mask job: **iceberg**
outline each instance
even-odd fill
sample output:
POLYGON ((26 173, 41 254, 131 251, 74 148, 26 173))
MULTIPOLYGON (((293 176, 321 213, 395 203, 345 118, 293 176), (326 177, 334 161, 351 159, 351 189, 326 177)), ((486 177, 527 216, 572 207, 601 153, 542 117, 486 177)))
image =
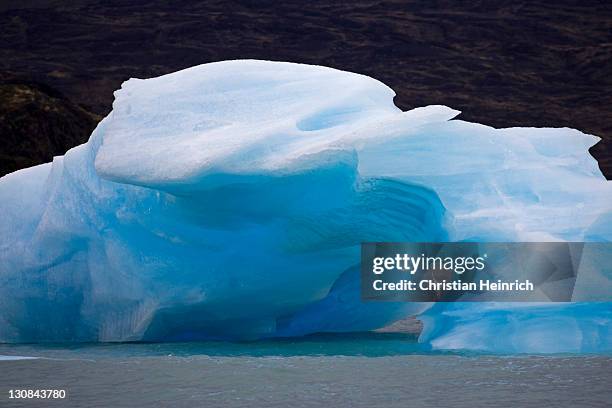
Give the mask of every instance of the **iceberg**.
POLYGON ((519 306, 476 304, 373 303, 360 301, 358 269, 360 242, 511 241, 610 241, 612 237, 612 184, 605 180, 587 149, 599 139, 572 129, 495 128, 454 119, 460 112, 444 106, 428 106, 403 112, 393 104, 394 91, 368 76, 317 66, 279 62, 244 60, 206 64, 148 80, 130 79, 116 92, 112 112, 100 123, 87 142, 46 164, 8 174, 0 182, 0 342, 103 341, 166 341, 216 339, 256 339, 317 333, 374 330, 411 315, 421 314, 426 325, 421 340, 435 347, 518 352, 545 350, 546 338, 570 323, 574 329, 553 351, 610 350, 610 303, 519 306), (525 327, 535 327, 523 342, 500 343, 495 340, 502 325, 509 338, 520 338, 525 327), (524 324, 508 324, 507 308, 517 309, 524 324))
POLYGON ((609 302, 536 303, 493 303, 456 302, 447 304, 438 303, 419 316, 425 326, 419 341, 427 343, 434 349, 451 350, 467 350, 497 353, 609 353, 612 349, 612 308, 609 302))

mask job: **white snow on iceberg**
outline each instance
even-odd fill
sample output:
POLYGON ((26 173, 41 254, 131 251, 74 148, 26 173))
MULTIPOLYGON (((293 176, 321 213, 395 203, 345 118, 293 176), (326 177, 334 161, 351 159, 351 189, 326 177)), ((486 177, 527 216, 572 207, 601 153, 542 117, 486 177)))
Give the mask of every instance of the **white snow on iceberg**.
MULTIPOLYGON (((374 329, 427 309, 428 305, 404 303, 362 303, 359 298, 359 243, 366 241, 414 241, 477 240, 487 241, 610 240, 612 236, 612 185, 604 179, 587 149, 599 139, 571 129, 499 129, 452 119, 458 112, 443 106, 431 106, 403 112, 393 105, 393 91, 373 78, 323 67, 267 61, 229 61, 198 66, 158 78, 126 81, 116 93, 112 113, 100 123, 88 142, 47 164, 16 172, 0 179, 0 342, 243 339, 299 335, 321 331, 357 331, 374 329)), ((443 304, 426 312, 425 342, 444 349, 457 323, 444 317, 443 304)), ((610 327, 609 309, 575 314, 576 323, 584 316, 604 327, 610 327)), ((557 305, 537 314, 537 319, 557 319, 567 306, 557 305)), ((533 341, 519 347, 488 347, 495 350, 529 351, 533 341)), ((609 341, 590 346, 589 350, 609 349, 609 341)), ((486 343, 495 331, 484 330, 479 339, 486 343)), ((576 336, 588 337, 591 332, 578 330, 576 336)), ((471 348, 464 338, 459 348, 471 348)), ((495 323, 495 316, 480 314, 495 323)))

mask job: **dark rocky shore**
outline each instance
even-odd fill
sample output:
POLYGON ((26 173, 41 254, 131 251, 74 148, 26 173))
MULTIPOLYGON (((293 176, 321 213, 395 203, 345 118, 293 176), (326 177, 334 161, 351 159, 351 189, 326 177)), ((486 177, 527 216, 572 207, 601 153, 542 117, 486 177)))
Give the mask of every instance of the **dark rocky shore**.
POLYGON ((45 161, 86 140, 96 122, 112 108, 113 92, 126 78, 156 76, 201 63, 238 58, 256 58, 319 64, 370 75, 390 85, 397 93, 396 104, 403 109, 432 104, 444 104, 463 111, 461 118, 498 127, 519 126, 573 127, 605 139, 591 150, 608 178, 612 177, 612 4, 607 1, 473 1, 461 6, 451 1, 357 1, 353 2, 217 0, 194 4, 142 0, 120 1, 87 0, 74 5, 55 0, 6 0, 0 6, 0 175, 45 161))

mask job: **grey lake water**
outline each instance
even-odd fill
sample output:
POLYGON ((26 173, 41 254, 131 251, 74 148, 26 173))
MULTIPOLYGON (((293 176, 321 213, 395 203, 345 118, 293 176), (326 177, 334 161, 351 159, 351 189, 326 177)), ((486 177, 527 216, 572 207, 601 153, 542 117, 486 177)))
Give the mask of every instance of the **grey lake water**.
POLYGON ((488 355, 473 353, 442 353, 429 350, 416 342, 414 336, 391 333, 312 336, 299 339, 238 343, 218 342, 149 344, 145 343, 58 345, 0 345, 0 407, 46 407, 63 406, 86 407, 320 407, 490 407, 610 407, 612 399, 612 355, 488 355), (66 391, 66 399, 10 399, 9 389, 61 389, 66 391))

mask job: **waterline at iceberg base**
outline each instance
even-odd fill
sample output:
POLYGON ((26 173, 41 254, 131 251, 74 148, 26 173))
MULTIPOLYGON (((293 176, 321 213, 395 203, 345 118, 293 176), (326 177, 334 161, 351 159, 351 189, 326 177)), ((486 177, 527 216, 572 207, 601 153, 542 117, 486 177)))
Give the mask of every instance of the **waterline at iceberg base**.
MULTIPOLYGON (((588 294, 577 303, 539 305, 472 303, 430 304, 361 302, 359 292, 359 246, 361 242, 512 241, 610 241, 612 237, 612 184, 605 180, 588 150, 599 139, 572 129, 513 128, 499 129, 453 119, 459 112, 444 106, 430 106, 403 112, 393 105, 393 90, 369 77, 318 66, 249 60, 206 64, 148 80, 129 79, 116 93, 112 111, 97 127, 88 142, 43 165, 8 174, 0 182, 0 342, 243 340, 298 336, 321 332, 348 332, 374 330, 412 315, 420 315, 425 325, 420 340, 434 348, 504 352, 609 352, 612 348, 612 304, 588 303, 588 294)), ((610 275, 598 280, 609 286, 610 275)))

